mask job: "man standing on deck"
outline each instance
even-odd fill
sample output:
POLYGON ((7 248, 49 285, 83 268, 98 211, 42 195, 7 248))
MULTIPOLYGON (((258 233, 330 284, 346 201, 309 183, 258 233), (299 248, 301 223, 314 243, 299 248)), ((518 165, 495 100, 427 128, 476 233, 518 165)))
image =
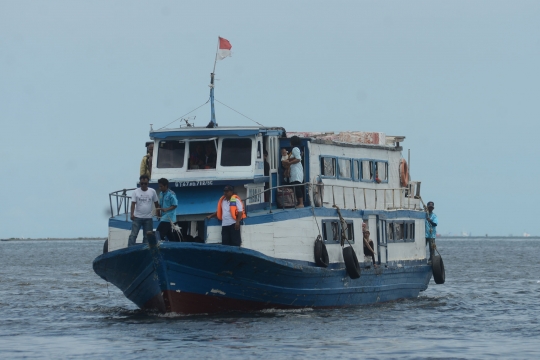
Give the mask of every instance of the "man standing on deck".
POLYGON ((146 142, 147 152, 147 153, 143 158, 140 165, 140 175, 146 175, 149 177, 151 176, 152 162, 153 157, 154 143, 152 142, 146 142))
POLYGON ((152 203, 154 203, 155 207, 159 209, 159 205, 157 195, 154 189, 148 188, 149 180, 149 175, 140 175, 140 187, 133 191, 131 201, 131 210, 132 230, 128 242, 128 246, 132 246, 136 244, 136 239, 142 226, 143 229, 143 243, 147 243, 147 232, 153 230, 152 203))
POLYGON ((212 214, 207 216, 208 219, 215 217, 222 221, 222 245, 241 246, 240 221, 246 217, 246 214, 241 199, 233 193, 233 187, 228 185, 224 189, 224 194, 218 202, 217 211, 212 214))
POLYGON ((427 204, 427 208, 425 226, 425 230, 426 242, 429 246, 430 256, 429 261, 430 263, 434 254, 435 244, 436 232, 436 228, 438 224, 438 220, 437 216, 433 213, 434 207, 434 202, 430 201, 427 204))
POLYGON ((290 184, 294 186, 296 196, 298 203, 297 208, 304 208, 304 199, 305 189, 303 185, 299 185, 304 182, 304 172, 303 167, 301 161, 302 160, 301 153, 299 147, 303 144, 298 136, 293 136, 290 141, 291 147, 293 147, 291 154, 288 161, 290 165, 290 184))
POLYGON ((165 178, 158 179, 158 184, 160 191, 159 200, 160 206, 156 209, 157 217, 161 216, 160 222, 157 228, 160 234, 161 239, 167 238, 168 241, 172 241, 176 240, 172 230, 172 225, 176 220, 176 210, 178 203, 175 193, 169 189, 169 181, 165 178))

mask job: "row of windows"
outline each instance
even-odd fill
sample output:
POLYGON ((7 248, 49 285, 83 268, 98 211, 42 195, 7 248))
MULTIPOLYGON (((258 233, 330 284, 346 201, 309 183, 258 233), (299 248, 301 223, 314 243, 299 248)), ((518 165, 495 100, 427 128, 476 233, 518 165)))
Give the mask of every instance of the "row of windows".
POLYGON ((321 175, 325 178, 334 178, 346 180, 369 182, 388 182, 388 162, 386 161, 363 159, 356 159, 326 156, 320 156, 321 166, 321 175))
MULTIPOLYGON (((180 168, 184 167, 186 146, 189 152, 187 157, 188 161, 188 169, 215 169, 217 164, 218 142, 213 140, 201 141, 191 141, 187 144, 185 141, 171 140, 159 142, 157 158, 157 168, 180 168)), ((252 161, 252 139, 223 139, 221 143, 222 147, 221 152, 220 165, 225 167, 234 166, 250 166, 252 161)), ((261 143, 258 141, 257 157, 261 159, 261 143)))
MULTIPOLYGON (((327 243, 333 244, 336 243, 340 243, 342 226, 340 220, 322 220, 322 226, 323 240, 327 243)), ((345 220, 346 224, 345 235, 350 242, 354 244, 354 235, 353 220, 345 220)))
POLYGON ((401 221, 397 222, 387 222, 386 227, 387 242, 396 242, 400 241, 407 242, 414 242, 415 238, 415 221, 401 221))
MULTIPOLYGON (((384 238, 386 235, 386 242, 415 242, 415 221, 395 221, 393 222, 386 222, 385 233, 381 234, 384 238)), ((341 222, 338 220, 322 220, 322 232, 325 243, 340 243, 341 235, 341 222)), ((348 240, 352 243, 354 243, 354 235, 353 220, 346 220, 347 228, 345 230, 345 234, 348 240)))

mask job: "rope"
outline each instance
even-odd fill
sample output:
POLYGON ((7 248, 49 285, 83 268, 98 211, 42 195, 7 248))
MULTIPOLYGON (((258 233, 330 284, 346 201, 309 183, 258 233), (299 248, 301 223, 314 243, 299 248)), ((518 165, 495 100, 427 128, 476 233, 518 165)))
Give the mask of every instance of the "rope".
POLYGON ((312 186, 312 184, 310 183, 308 183, 308 194, 310 197, 310 201, 312 205, 311 207, 312 209, 312 214, 313 216, 318 229, 319 235, 322 241, 322 237, 319 225, 314 211, 315 207, 315 205, 313 197, 311 195, 313 194, 309 191, 312 186))
POLYGON ((252 119, 236 110, 232 108, 227 105, 216 99, 215 100, 215 101, 223 105, 232 110, 248 119, 261 126, 265 126, 264 125, 252 119))
POLYGON ((181 231, 181 227, 177 225, 170 220, 172 230, 177 234, 181 242, 182 240, 183 242, 183 237, 181 231))
POLYGON ((342 216, 340 209, 337 205, 334 204, 333 207, 336 208, 340 220, 341 226, 341 245, 343 248, 345 239, 351 247, 352 245, 349 240, 345 234, 345 229, 346 231, 348 227, 345 220, 342 216))
POLYGON ((210 101, 210 97, 206 102, 193 110, 189 112, 174 120, 168 124, 158 129, 159 130, 163 129, 170 125, 176 121, 180 120, 191 113, 197 110, 208 103, 210 101))

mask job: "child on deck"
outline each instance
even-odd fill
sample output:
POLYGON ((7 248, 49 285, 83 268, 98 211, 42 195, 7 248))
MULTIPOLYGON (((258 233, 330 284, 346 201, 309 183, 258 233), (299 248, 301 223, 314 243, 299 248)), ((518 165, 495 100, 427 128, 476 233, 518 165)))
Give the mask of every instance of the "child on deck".
POLYGON ((290 165, 288 161, 290 157, 290 155, 285 148, 282 148, 281 151, 281 156, 282 154, 281 160, 284 171, 283 176, 286 182, 287 180, 287 183, 290 176, 290 165))

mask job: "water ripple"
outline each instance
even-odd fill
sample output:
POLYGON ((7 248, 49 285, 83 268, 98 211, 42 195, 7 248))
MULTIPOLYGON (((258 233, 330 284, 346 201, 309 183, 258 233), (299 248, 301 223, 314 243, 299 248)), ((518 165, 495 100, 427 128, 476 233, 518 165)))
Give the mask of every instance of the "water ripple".
POLYGON ((127 300, 120 291, 96 276, 92 270, 92 259, 101 252, 102 241, 0 242, 0 351, 4 358, 88 358, 121 357, 125 359, 179 356, 213 359, 240 358, 383 358, 415 359, 422 358, 466 359, 513 358, 540 358, 540 279, 540 241, 512 239, 473 241, 443 239, 438 241, 438 249, 444 256, 448 281, 442 286, 431 283, 429 288, 417 298, 344 309, 265 310, 260 312, 186 316, 177 314, 146 313, 127 300))

